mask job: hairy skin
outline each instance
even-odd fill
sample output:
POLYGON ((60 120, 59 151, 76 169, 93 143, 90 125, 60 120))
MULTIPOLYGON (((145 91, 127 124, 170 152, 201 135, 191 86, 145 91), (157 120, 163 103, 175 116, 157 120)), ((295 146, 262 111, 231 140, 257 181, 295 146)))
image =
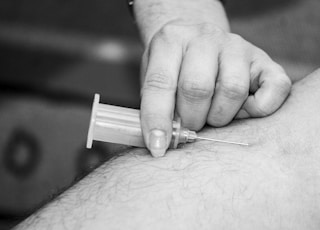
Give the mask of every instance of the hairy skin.
POLYGON ((102 166, 52 202, 20 224, 16 229, 291 229, 320 229, 320 144, 318 140, 320 133, 320 105, 320 70, 294 85, 293 91, 285 105, 271 117, 232 123, 229 127, 217 129, 207 128, 201 134, 206 136, 250 143, 249 147, 220 144, 203 141, 188 145, 183 148, 169 151, 166 157, 155 159, 144 149, 131 149, 102 166))

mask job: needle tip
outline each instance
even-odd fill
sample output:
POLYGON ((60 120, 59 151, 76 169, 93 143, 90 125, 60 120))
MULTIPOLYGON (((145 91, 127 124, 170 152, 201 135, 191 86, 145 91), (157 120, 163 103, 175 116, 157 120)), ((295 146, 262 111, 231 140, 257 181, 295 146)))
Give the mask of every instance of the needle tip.
POLYGON ((198 135, 197 139, 204 140, 206 140, 216 142, 230 144, 245 146, 249 146, 249 144, 248 143, 244 143, 229 141, 215 139, 203 137, 199 137, 198 135))

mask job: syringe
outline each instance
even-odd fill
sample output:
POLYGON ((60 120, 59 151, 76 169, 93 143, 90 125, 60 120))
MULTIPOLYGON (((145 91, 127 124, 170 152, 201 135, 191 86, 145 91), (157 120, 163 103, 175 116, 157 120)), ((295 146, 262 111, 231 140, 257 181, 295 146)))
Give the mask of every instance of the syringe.
MULTIPOLYGON (((127 108, 99 103, 100 99, 100 94, 95 94, 92 110, 87 140, 87 149, 92 147, 93 140, 114 143, 138 147, 146 147, 144 141, 141 129, 140 118, 140 111, 138 110, 127 108)), ((216 142, 246 146, 248 146, 248 143, 243 143, 221 140, 197 136, 196 132, 187 129, 181 126, 181 119, 173 120, 173 129, 171 142, 169 147, 175 149, 181 144, 189 143, 198 140, 206 140, 216 142)))

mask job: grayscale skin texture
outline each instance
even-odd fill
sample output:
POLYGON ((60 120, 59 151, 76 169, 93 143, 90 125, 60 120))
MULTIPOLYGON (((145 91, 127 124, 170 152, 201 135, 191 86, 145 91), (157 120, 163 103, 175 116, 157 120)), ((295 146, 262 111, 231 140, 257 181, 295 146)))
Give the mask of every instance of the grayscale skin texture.
POLYGON ((222 128, 206 128, 200 134, 204 136, 250 143, 249 147, 211 143, 206 141, 200 141, 175 150, 169 150, 165 157, 155 159, 144 149, 130 149, 102 166, 16 227, 16 229, 187 229, 247 229, 283 229, 298 230, 302 229, 315 230, 320 229, 320 144, 319 140, 320 132, 320 90, 320 69, 302 80, 294 84, 293 89, 286 103, 275 113, 269 117, 233 122, 230 126, 222 128))

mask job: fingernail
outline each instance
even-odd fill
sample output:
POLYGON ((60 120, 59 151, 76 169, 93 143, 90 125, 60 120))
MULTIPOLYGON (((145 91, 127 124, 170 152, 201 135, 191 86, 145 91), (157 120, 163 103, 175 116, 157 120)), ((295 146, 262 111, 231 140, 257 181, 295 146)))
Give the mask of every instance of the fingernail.
POLYGON ((162 130, 155 129, 151 131, 149 138, 149 149, 154 157, 161 157, 165 155, 166 149, 166 144, 167 146, 166 139, 166 133, 162 130))

